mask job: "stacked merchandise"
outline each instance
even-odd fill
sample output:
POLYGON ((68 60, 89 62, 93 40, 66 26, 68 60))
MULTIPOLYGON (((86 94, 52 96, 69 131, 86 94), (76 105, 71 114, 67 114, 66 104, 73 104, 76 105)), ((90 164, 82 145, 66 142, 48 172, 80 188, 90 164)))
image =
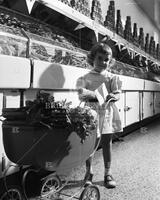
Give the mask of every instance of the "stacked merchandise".
POLYGON ((144 50, 145 49, 144 44, 144 35, 143 28, 140 28, 139 39, 139 44, 141 49, 144 50))
POLYGON ((58 0, 61 1, 63 3, 64 3, 69 6, 70 6, 79 12, 83 14, 88 17, 90 17, 90 13, 89 4, 88 0, 58 0))
MULTIPOLYGON (((159 66, 153 62, 151 61, 149 61, 148 64, 150 71, 150 73, 154 74, 156 78, 157 77, 160 75, 159 66)), ((159 81, 158 80, 158 82, 159 82, 159 81)))
POLYGON ((132 42, 133 40, 132 34, 131 21, 131 17, 129 16, 126 17, 126 22, 124 32, 124 37, 127 41, 132 42))
POLYGON ((145 39, 145 52, 148 53, 149 53, 149 33, 147 33, 145 39))
POLYGON ((154 37, 152 36, 150 37, 149 50, 149 54, 153 56, 154 54, 154 48, 155 44, 154 41, 154 37))
POLYGON ((131 65, 126 63, 124 64, 123 62, 117 61, 116 61, 115 65, 113 65, 110 69, 111 72, 115 74, 123 75, 137 78, 146 79, 147 77, 148 76, 144 73, 142 73, 142 71, 139 67, 131 65))
POLYGON ((139 47, 139 43, 137 31, 137 23, 134 23, 133 30, 133 44, 137 46, 138 47, 139 47))
POLYGON ((90 11, 89 4, 88 0, 81 0, 75 1, 77 0, 72 0, 70 1, 71 7, 72 7, 76 10, 88 17, 90 17, 90 11))
POLYGON ((155 39, 153 42, 153 57, 156 58, 156 48, 155 39))
POLYGON ((156 50, 156 56, 158 60, 160 57, 160 50, 159 43, 157 43, 156 50))
POLYGON ((70 4, 69 0, 58 0, 61 1, 63 3, 67 4, 65 5, 70 5, 70 4))
POLYGON ((112 30, 113 32, 115 29, 115 2, 114 1, 110 1, 109 7, 108 8, 106 17, 104 22, 104 26, 112 30))
POLYGON ((103 19, 102 15, 101 4, 99 0, 94 0, 92 1, 91 12, 91 19, 92 19, 100 24, 103 24, 103 19))
POLYGON ((122 37, 124 36, 124 32, 122 23, 121 19, 121 15, 120 10, 117 10, 117 15, 116 28, 116 33, 122 37))

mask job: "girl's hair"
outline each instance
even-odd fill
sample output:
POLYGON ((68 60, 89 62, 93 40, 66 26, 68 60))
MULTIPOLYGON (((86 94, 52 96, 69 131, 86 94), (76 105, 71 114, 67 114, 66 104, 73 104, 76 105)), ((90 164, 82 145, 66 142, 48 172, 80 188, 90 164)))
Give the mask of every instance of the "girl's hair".
POLYGON ((95 44, 91 49, 88 55, 87 56, 87 60, 90 65, 93 66, 93 64, 95 57, 97 53, 98 51, 98 53, 109 54, 112 56, 112 50, 106 43, 102 42, 99 42, 95 44))

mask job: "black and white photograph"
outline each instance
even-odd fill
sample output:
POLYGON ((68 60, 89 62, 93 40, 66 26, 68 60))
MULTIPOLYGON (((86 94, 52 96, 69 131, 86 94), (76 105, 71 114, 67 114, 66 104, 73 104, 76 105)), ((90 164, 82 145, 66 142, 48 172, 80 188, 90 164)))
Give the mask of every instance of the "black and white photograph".
POLYGON ((160 200, 160 53, 160 0, 0 0, 0 200, 160 200))

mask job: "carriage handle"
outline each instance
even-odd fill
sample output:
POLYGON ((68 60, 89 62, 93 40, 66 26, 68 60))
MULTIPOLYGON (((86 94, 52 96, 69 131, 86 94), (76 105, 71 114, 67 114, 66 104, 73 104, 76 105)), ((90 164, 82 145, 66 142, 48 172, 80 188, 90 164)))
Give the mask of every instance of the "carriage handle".
MULTIPOLYGON (((101 139, 103 126, 104 120, 105 117, 104 116, 102 123, 101 129, 100 130, 100 134, 99 141, 98 141, 96 146, 94 150, 90 156, 94 155, 100 143, 101 139)), ((108 100, 105 105, 107 107, 108 106, 110 102, 114 100, 114 98, 112 98, 108 100)))

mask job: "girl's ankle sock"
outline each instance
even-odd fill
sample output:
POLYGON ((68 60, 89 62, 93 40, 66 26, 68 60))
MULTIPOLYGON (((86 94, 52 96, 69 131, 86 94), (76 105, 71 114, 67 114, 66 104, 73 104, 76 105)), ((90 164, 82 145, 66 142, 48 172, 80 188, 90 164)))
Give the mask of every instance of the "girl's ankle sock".
POLYGON ((105 164, 104 174, 105 176, 110 174, 111 176, 111 163, 109 162, 105 164))

